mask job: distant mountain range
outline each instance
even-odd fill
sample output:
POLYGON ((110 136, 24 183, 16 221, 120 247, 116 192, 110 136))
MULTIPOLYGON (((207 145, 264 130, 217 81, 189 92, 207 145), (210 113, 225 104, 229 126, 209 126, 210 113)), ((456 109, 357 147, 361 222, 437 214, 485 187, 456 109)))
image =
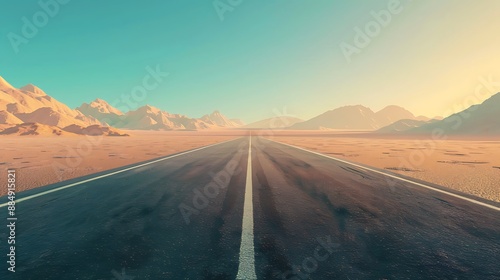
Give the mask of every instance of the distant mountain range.
POLYGON ((426 124, 429 122, 437 121, 435 120, 425 121, 421 120, 407 119, 403 119, 381 128, 375 131, 377 133, 383 133, 381 134, 387 133, 389 134, 407 131, 413 128, 419 127, 426 124))
POLYGON ((243 126, 243 128, 254 129, 280 129, 289 127, 297 123, 305 121, 303 120, 295 117, 285 116, 277 116, 275 117, 266 119, 248 124, 248 125, 243 126))
POLYGON ((0 76, 0 119, 3 124, 15 124, 36 122, 52 126, 56 126, 62 128, 72 124, 84 126, 95 125, 102 125, 97 119, 85 115, 79 111, 71 109, 66 105, 47 95, 45 92, 33 85, 28 85, 18 89, 14 88, 0 76))
POLYGON ((477 105, 474 105, 463 111, 452 115, 442 120, 424 124, 420 126, 403 131, 404 134, 430 134, 436 131, 440 131, 447 135, 500 135, 500 93, 497 93, 482 103, 477 105))
POLYGON ((402 107, 392 105, 376 112, 362 105, 346 106, 331 110, 306 121, 288 116, 279 116, 262 120, 246 125, 240 120, 227 118, 217 110, 200 118, 191 118, 185 115, 170 113, 149 105, 144 106, 128 112, 122 112, 100 98, 88 103, 84 103, 76 109, 72 109, 48 95, 42 89, 30 84, 17 90, 0 76, 0 134, 37 135, 49 135, 76 134, 117 136, 126 134, 118 129, 141 130, 193 130, 241 128, 248 129, 336 130, 366 130, 386 134, 427 134, 439 129, 447 134, 484 135, 500 135, 500 92, 481 104, 475 105, 462 112, 443 118, 430 118, 415 115, 402 107))
POLYGON ((112 106, 102 99, 97 99, 89 104, 85 103, 75 109, 71 108, 46 94, 42 89, 30 84, 17 90, 0 76, 0 130, 3 130, 3 134, 38 135, 86 134, 91 135, 126 135, 113 128, 145 130, 192 130, 233 128, 245 125, 239 120, 229 119, 218 111, 206 115, 200 118, 190 118, 184 115, 168 113, 152 106, 146 105, 135 110, 124 113, 112 106))
POLYGON ((372 111, 371 109, 361 105, 356 105, 352 106, 346 106, 331 110, 309 120, 292 125, 290 129, 308 130, 329 129, 371 130, 375 130, 393 123, 400 120, 405 119, 426 121, 430 119, 422 116, 416 117, 410 112, 402 107, 391 105, 377 112, 372 111))
POLYGON ((218 111, 212 113, 199 118, 190 118, 184 115, 178 114, 172 114, 149 105, 143 106, 135 110, 123 113, 112 106, 102 99, 97 99, 89 104, 85 103, 76 109, 88 116, 92 117, 106 124, 117 128, 141 130, 195 130, 210 129, 233 128, 240 127, 243 123, 238 120, 230 120, 218 111))

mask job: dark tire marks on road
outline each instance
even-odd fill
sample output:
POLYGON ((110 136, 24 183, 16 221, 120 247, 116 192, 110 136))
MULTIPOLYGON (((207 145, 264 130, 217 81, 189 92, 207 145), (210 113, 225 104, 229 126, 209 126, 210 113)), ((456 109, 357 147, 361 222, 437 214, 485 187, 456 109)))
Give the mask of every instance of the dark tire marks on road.
MULTIPOLYGON (((227 188, 222 188, 217 196, 208 199, 209 203, 195 215, 190 215, 190 224, 186 223, 179 209, 181 203, 191 204, 196 190, 203 192, 203 187, 213 181, 213 175, 224 169, 230 160, 235 159, 243 171, 246 167, 246 153, 240 154, 236 160, 239 144, 249 143, 244 138, 187 154, 100 179, 23 202, 18 209, 19 221, 19 230, 17 235, 19 268, 14 279, 111 279, 113 270, 119 272, 125 269, 127 274, 138 279, 234 279, 237 273, 243 199, 245 174, 230 174, 227 188)), ((0 279, 12 279, 10 275, 4 276, 2 271, 0 279)))
POLYGON ((254 198, 255 235, 256 261, 256 268, 257 275, 261 275, 262 279, 276 279, 276 273, 279 271, 287 271, 291 269, 289 261, 284 253, 286 249, 286 244, 279 241, 287 233, 275 203, 275 196, 261 165, 260 160, 260 156, 256 156, 253 160, 254 181, 253 179, 254 198))
POLYGON ((389 180, 380 174, 367 171, 272 142, 261 140, 256 145, 260 164, 274 195, 274 202, 287 234, 273 236, 293 245, 283 251, 291 266, 299 266, 303 258, 310 257, 315 245, 311 240, 315 237, 329 234, 341 245, 326 262, 318 263, 317 269, 310 275, 311 279, 388 279, 500 279, 499 267, 493 260, 500 252, 500 221, 498 213, 493 210, 452 197, 398 181, 394 189, 387 187, 389 180))

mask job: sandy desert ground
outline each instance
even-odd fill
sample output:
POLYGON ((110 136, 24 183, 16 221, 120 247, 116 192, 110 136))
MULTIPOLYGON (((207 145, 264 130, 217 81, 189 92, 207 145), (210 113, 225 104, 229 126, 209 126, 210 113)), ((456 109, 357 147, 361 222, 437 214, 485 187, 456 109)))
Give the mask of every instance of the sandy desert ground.
MULTIPOLYGON (((126 131, 131 137, 63 136, 0 136, 0 167, 4 175, 6 169, 15 168, 17 175, 17 182, 16 191, 18 192, 98 172, 171 154, 240 137, 247 132, 241 131, 213 131, 209 132, 181 131, 126 131)), ((0 196, 6 195, 6 188, 0 188, 0 196)), ((0 184, 5 185, 6 175, 0 178, 0 184)))
MULTIPOLYGON (((452 139, 435 141, 427 138, 378 136, 363 132, 336 132, 272 131, 253 131, 253 135, 258 135, 351 161, 369 165, 433 183, 495 201, 500 201, 500 139, 452 139)), ((0 136, 0 169, 16 168, 18 176, 17 187, 18 192, 134 163, 159 157, 194 148, 248 135, 247 131, 242 130, 196 131, 126 131, 133 136, 127 137, 97 137, 75 136, 58 137, 24 136, 0 136)), ((6 195, 6 188, 1 188, 0 196, 6 195)), ((4 184, 5 178, 0 178, 0 183, 4 184)))
POLYGON ((444 186, 453 189, 485 198, 489 200, 500 202, 500 139, 490 138, 456 138, 444 140, 432 140, 426 137, 401 137, 374 135, 361 132, 356 133, 338 132, 294 132, 276 131, 268 135, 271 139, 330 155, 334 157, 375 167, 444 186))

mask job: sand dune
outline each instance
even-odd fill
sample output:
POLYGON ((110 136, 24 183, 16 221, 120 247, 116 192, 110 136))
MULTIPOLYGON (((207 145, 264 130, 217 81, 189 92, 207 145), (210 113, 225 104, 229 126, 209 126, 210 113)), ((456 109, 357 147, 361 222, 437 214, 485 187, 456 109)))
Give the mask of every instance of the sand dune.
POLYGON ((63 128, 64 131, 76 134, 82 135, 99 136, 103 135, 104 136, 129 136, 129 134, 127 134, 117 129, 107 126, 92 125, 87 127, 83 127, 75 124, 73 124, 63 128))
MULTIPOLYGON (((92 122, 87 119, 82 119, 78 118, 78 114, 72 116, 65 114, 59 112, 50 107, 43 107, 29 113, 19 113, 15 115, 24 122, 29 123, 36 122, 47 125, 52 126, 64 127, 68 126, 72 124, 77 124, 83 126, 85 126, 92 122)), ((84 116, 79 116, 82 118, 84 116)))
POLYGON ((14 115, 6 111, 0 111, 0 124, 20 124, 24 122, 14 115))
POLYGON ((23 123, 7 128, 0 132, 0 135, 7 135, 30 136, 54 136, 69 135, 63 131, 58 127, 43 124, 35 123, 23 123))
POLYGON ((0 125, 0 135, 36 136, 75 136, 80 135, 101 136, 128 136, 130 135, 117 129, 107 126, 93 125, 85 127, 74 124, 72 124, 62 129, 60 127, 42 124, 34 122, 27 123, 23 123, 14 125, 0 125))

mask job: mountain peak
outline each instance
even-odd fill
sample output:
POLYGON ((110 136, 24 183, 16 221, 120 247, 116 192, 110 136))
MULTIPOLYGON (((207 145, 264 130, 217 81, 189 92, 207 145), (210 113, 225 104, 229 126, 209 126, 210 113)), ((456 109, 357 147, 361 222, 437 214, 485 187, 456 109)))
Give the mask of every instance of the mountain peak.
POLYGON ((0 76, 0 89, 13 89, 14 87, 4 79, 0 76))
POLYGON ((150 105, 145 105, 140 107, 136 110, 134 111, 141 112, 148 112, 156 114, 160 113, 161 111, 160 109, 150 105))
POLYGON ((208 115, 205 115, 200 119, 210 124, 213 124, 222 127, 237 127, 241 126, 240 122, 236 121, 236 122, 231 120, 221 113, 219 110, 215 110, 214 112, 208 115))
POLYGON ((391 124, 403 119, 414 120, 415 118, 414 114, 402 107, 394 105, 390 105, 375 113, 377 114, 376 115, 377 120, 381 127, 384 127, 391 124))
POLYGON ((365 106, 361 105, 346 105, 329 111, 332 112, 352 112, 350 113, 358 112, 363 114, 365 113, 369 114, 373 114, 373 111, 369 108, 365 106))
POLYGON ((40 96, 43 96, 48 95, 45 92, 38 87, 32 84, 28 84, 21 88, 21 90, 33 93, 40 96))
POLYGON ((388 112, 392 112, 409 113, 413 115, 413 114, 406 109, 400 106, 394 105, 390 105, 385 107, 376 113, 379 113, 384 112, 382 113, 388 112))
POLYGON ((226 116, 223 115, 220 111, 216 110, 214 111, 210 114, 203 116, 203 118, 208 118, 213 120, 213 118, 217 118, 218 120, 222 119, 226 120, 227 119, 226 116))
POLYGON ((105 101, 105 100, 98 98, 97 98, 93 101, 92 102, 92 103, 101 104, 109 105, 110 104, 105 101))
POLYGON ((362 105, 347 105, 345 106, 339 107, 335 109, 331 110, 325 113, 334 113, 353 114, 370 115, 375 113, 369 108, 362 105))
POLYGON ((387 106, 386 106, 381 110, 386 109, 404 109, 403 107, 396 105, 389 105, 387 106))
POLYGON ((89 105, 91 106, 98 109, 101 113, 113 113, 117 115, 123 115, 123 113, 119 110, 110 105, 108 102, 102 99, 98 98, 97 98, 89 105))
POLYGON ((119 110, 110 105, 109 103, 102 99, 98 98, 97 98, 89 104, 85 103, 81 106, 76 109, 87 115, 92 115, 90 116, 96 117, 100 114, 109 114, 111 113, 117 115, 123 115, 123 113, 119 110))
POLYGON ((347 109, 369 109, 368 107, 361 105, 357 104, 359 105, 350 105, 342 106, 336 109, 344 108, 347 109))
POLYGON ((160 110, 160 109, 151 105, 147 105, 149 104, 143 106, 140 108, 145 108, 151 110, 160 110))

